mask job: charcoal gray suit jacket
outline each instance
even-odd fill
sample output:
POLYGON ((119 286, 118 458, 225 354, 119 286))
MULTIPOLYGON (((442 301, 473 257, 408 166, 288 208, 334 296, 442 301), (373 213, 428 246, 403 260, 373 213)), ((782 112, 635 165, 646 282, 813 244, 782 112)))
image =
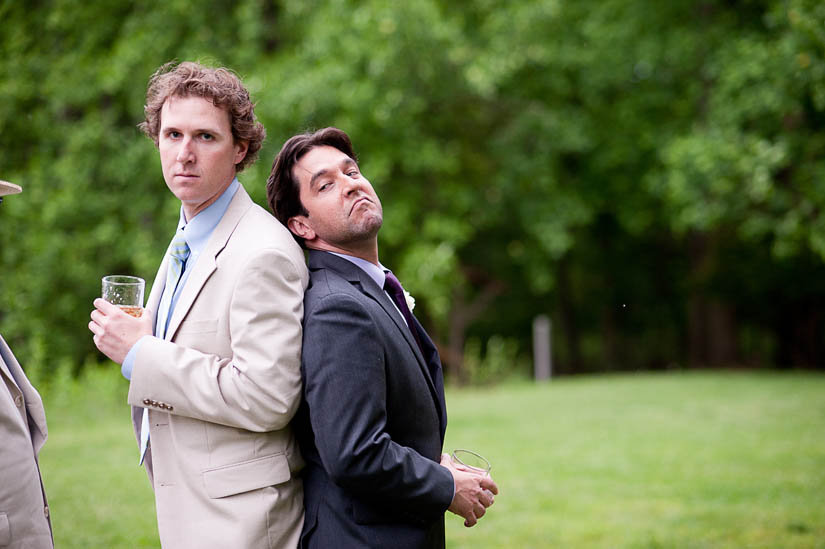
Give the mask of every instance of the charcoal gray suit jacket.
POLYGON ((444 547, 444 513, 452 501, 454 485, 451 473, 439 463, 446 426, 446 412, 441 365, 435 346, 416 319, 415 326, 423 347, 423 353, 387 294, 358 266, 333 254, 313 250, 309 252, 310 285, 305 296, 302 371, 305 398, 296 417, 296 432, 306 463, 304 475, 306 517, 300 547, 411 547, 444 547))

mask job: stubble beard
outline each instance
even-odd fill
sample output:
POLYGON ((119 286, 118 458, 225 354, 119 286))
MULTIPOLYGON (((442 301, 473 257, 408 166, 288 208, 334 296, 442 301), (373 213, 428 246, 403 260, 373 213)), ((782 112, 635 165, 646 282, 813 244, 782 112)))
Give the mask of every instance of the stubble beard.
POLYGON ((379 231, 383 223, 382 211, 371 212, 362 220, 358 223, 350 227, 348 231, 342 235, 341 243, 350 243, 361 242, 376 238, 379 231))

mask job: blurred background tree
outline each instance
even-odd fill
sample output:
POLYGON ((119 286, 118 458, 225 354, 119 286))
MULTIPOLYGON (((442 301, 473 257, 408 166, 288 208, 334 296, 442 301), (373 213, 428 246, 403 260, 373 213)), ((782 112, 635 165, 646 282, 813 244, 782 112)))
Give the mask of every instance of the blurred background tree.
POLYGON ((158 66, 174 58, 228 66, 240 73, 258 103, 257 112, 269 133, 258 163, 240 176, 253 198, 265 205, 264 181, 283 140, 300 131, 334 124, 351 134, 365 174, 374 183, 386 208, 380 255, 417 298, 416 312, 436 339, 452 381, 469 382, 530 373, 531 319, 544 312, 553 318, 555 368, 560 373, 695 366, 825 366, 825 300, 825 133, 825 5, 812 0, 675 1, 655 4, 630 0, 564 1, 419 0, 403 3, 369 0, 157 2, 132 3, 1 0, 0 9, 0 176, 25 188, 0 208, 0 330, 24 362, 47 370, 100 360, 85 324, 103 274, 136 273, 151 282, 175 224, 178 206, 164 185, 154 146, 138 132, 147 79, 158 66))

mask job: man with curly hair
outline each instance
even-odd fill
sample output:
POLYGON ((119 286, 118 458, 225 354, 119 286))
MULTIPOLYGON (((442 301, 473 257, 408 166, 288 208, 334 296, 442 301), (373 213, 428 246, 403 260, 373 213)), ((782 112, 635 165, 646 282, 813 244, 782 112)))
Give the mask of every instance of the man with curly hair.
POLYGON ((165 184, 181 203, 180 221, 156 277, 143 315, 136 319, 98 298, 89 324, 97 349, 119 364, 130 385, 128 396, 141 458, 154 488, 160 538, 164 548, 279 548, 296 546, 303 522, 303 488, 298 472, 304 467, 289 424, 301 400, 300 368, 302 303, 308 277, 301 248, 277 220, 252 201, 235 175, 254 162, 266 133, 256 118, 249 94, 232 71, 186 62, 164 65, 150 78, 142 130, 158 147, 165 184))

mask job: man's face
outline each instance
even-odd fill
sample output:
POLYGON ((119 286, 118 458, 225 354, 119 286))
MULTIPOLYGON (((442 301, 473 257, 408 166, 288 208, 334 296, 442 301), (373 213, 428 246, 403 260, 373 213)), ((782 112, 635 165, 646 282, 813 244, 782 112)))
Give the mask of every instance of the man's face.
POLYGON ((164 178, 170 190, 182 202, 185 216, 187 221, 214 202, 230 184, 235 176, 235 164, 243 159, 247 151, 247 142, 235 143, 231 131, 229 114, 225 109, 217 107, 210 101, 198 96, 170 97, 162 106, 158 146, 164 178))
POLYGON ((309 216, 296 216, 290 219, 290 228, 305 240, 308 247, 317 249, 344 252, 351 251, 361 244, 376 238, 383 219, 382 206, 371 184, 361 173, 355 161, 340 150, 330 146, 320 146, 310 150, 293 166, 293 176, 299 183, 301 201, 309 216))

